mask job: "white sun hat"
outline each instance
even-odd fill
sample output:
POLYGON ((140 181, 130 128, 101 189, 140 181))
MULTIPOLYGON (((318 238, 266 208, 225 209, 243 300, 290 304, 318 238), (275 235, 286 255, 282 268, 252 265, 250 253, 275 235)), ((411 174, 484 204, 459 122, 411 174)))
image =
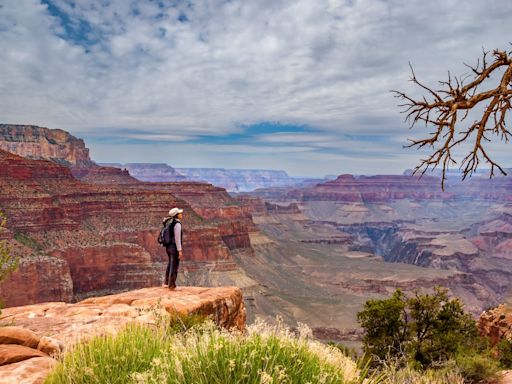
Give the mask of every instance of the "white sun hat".
POLYGON ((176 207, 174 208, 173 208, 168 212, 168 216, 170 217, 174 217, 175 216, 179 213, 182 213, 183 211, 183 209, 180 209, 176 207))

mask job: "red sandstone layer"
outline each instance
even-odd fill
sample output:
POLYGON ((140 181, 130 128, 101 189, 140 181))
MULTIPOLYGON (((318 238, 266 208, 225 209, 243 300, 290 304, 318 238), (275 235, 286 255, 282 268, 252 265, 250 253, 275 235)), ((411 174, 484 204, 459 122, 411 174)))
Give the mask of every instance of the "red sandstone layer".
POLYGON ((185 252, 181 269, 193 272, 201 269, 204 263, 214 263, 214 269, 233 270, 237 268, 231 256, 230 249, 250 248, 248 229, 254 226, 250 216, 239 207, 230 205, 233 201, 225 191, 207 184, 194 183, 148 184, 143 183, 118 185, 84 183, 74 178, 69 169, 49 161, 33 161, 0 150, 0 208, 8 216, 8 227, 13 237, 10 241, 16 253, 22 260, 19 270, 0 286, 0 293, 8 306, 54 300, 69 300, 89 294, 159 285, 167 259, 164 249, 157 244, 156 239, 163 218, 171 206, 179 206, 185 209, 184 232, 185 252))

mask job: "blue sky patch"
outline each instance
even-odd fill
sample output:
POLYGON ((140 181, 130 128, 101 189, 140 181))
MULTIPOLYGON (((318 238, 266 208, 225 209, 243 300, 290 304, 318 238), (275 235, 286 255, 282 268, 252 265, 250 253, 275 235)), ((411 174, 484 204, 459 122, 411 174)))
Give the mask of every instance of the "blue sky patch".
MULTIPOLYGON (((51 1, 49 0, 41 0, 42 3, 47 5, 49 13, 60 21, 60 25, 64 28, 64 33, 57 33, 58 36, 67 41, 71 41, 73 44, 82 46, 87 48, 99 42, 100 39, 96 32, 88 21, 81 19, 74 21, 68 14, 64 12, 51 1)), ((73 3, 70 4, 74 7, 73 3)))

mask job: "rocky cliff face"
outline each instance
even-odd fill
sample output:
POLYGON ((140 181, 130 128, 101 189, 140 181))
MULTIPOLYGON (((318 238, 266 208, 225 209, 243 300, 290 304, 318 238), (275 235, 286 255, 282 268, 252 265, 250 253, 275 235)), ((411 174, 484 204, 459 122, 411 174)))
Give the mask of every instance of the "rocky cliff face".
POLYGON ((89 151, 85 146, 84 141, 73 136, 67 132, 59 129, 51 129, 34 126, 18 125, 0 124, 0 149, 25 157, 33 159, 42 159, 51 160, 66 165, 81 167, 89 167, 94 165, 89 156, 89 151))
POLYGON ((139 184, 139 180, 131 176, 128 170, 114 167, 96 166, 91 167, 71 167, 72 175, 76 178, 85 183, 96 184, 116 185, 133 184, 139 184))
POLYGON ((214 274, 219 270, 242 274, 231 256, 231 250, 251 251, 247 233, 252 221, 238 206, 230 206, 232 200, 226 192, 209 185, 195 183, 188 193, 197 210, 183 199, 186 194, 186 186, 158 184, 94 184, 95 177, 87 184, 74 178, 70 169, 54 162, 30 160, 0 150, 0 208, 8 217, 9 241, 22 261, 19 270, 0 286, 0 293, 8 306, 55 300, 68 301, 93 294, 157 285, 161 282, 167 258, 164 249, 155 242, 163 218, 171 206, 179 206, 185 209, 185 239, 186 249, 179 282, 187 278, 196 282, 195 274, 214 274), (209 206, 201 212, 201 204, 209 206), (183 197, 178 197, 178 191, 183 191, 183 197))

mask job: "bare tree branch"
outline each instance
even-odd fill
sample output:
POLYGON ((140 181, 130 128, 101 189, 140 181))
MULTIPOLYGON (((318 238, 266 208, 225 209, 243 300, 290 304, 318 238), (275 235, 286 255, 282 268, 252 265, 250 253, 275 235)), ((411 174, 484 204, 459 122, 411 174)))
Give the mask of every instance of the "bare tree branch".
POLYGON ((509 141, 512 135, 506 126, 507 114, 512 108, 512 52, 496 50, 492 53, 492 60, 489 62, 489 52, 484 50, 481 58, 474 67, 464 63, 471 70, 471 74, 453 78, 449 71, 447 81, 439 81, 441 89, 435 90, 423 84, 418 80, 410 63, 411 74, 410 81, 427 93, 417 100, 400 91, 391 91, 404 102, 400 105, 407 121, 412 129, 418 122, 434 129, 425 138, 413 140, 405 147, 428 148, 432 150, 431 154, 417 165, 413 172, 422 175, 428 170, 442 166, 442 187, 444 191, 447 171, 450 166, 458 164, 453 155, 454 148, 463 143, 471 143, 471 150, 462 160, 458 168, 462 170, 462 180, 474 173, 483 160, 490 165, 490 177, 494 177, 496 169, 505 176, 505 170, 494 161, 486 149, 485 144, 493 141, 493 137, 505 142, 509 141), (480 104, 484 107, 481 116, 467 127, 462 126, 470 111, 480 104), (479 92, 478 88, 494 75, 502 72, 501 79, 495 88, 479 92))

